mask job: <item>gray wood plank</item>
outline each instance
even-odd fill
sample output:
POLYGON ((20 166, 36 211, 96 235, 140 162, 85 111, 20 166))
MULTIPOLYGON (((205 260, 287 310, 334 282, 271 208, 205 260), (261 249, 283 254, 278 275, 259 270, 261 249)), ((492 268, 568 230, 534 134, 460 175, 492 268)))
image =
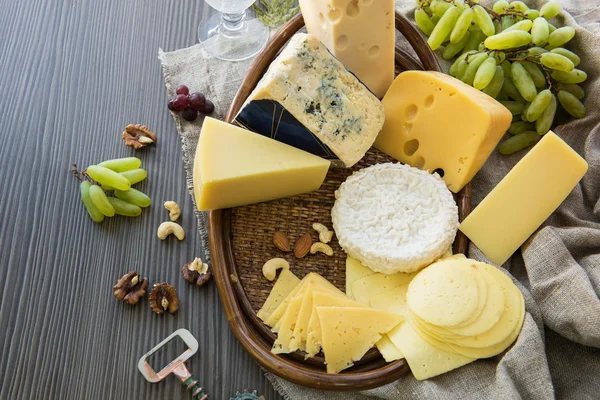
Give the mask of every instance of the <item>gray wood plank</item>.
POLYGON ((0 171, 0 399, 58 398, 63 399, 170 399, 187 398, 184 388, 173 377, 161 384, 149 385, 137 370, 137 358, 180 326, 189 329, 200 341, 199 352, 188 365, 214 399, 227 399, 239 389, 256 389, 268 399, 279 399, 260 369, 235 340, 224 317, 214 283, 200 289, 187 284, 180 276, 180 267, 201 252, 191 200, 186 191, 177 130, 166 108, 165 91, 157 52, 159 47, 167 51, 195 44, 198 19, 207 6, 201 0, 40 0, 18 1, 0 0, 0 171), (153 199, 154 204, 136 219, 116 217, 96 225, 88 218, 79 198, 77 181, 68 173, 72 162, 82 167, 108 159, 136 154, 148 171, 147 181, 138 186, 153 199), (119 277, 132 268, 140 271, 153 282, 166 281, 177 287, 182 304, 176 316, 152 314, 145 299, 133 308, 117 301, 112 297, 112 287, 119 277), (178 201, 184 211, 181 221, 188 237, 181 243, 172 238, 162 243, 156 237, 157 226, 168 217, 161 203, 170 199, 178 201), (137 152, 125 147, 119 136, 127 123, 146 123, 158 136, 158 146, 137 152))

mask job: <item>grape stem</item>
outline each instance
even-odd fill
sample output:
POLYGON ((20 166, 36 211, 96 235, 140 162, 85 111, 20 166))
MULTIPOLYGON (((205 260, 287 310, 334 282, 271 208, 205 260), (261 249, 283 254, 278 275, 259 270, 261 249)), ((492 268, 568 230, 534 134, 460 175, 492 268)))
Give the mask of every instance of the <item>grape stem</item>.
POLYGON ((85 169, 81 171, 78 170, 76 164, 72 164, 71 171, 71 175, 77 179, 81 182, 86 181, 88 181, 93 184, 98 184, 98 183, 88 176, 85 169))

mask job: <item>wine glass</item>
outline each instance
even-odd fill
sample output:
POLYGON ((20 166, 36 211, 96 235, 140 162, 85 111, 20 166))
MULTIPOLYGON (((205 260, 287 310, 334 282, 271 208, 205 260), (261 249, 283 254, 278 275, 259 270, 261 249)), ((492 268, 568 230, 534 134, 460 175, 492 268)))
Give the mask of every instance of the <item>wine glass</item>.
POLYGON ((249 8, 256 0, 205 0, 207 4, 219 12, 202 21, 199 27, 199 39, 208 53, 217 58, 229 61, 238 61, 250 58, 262 50, 269 37, 269 28, 256 19, 248 17, 249 8))

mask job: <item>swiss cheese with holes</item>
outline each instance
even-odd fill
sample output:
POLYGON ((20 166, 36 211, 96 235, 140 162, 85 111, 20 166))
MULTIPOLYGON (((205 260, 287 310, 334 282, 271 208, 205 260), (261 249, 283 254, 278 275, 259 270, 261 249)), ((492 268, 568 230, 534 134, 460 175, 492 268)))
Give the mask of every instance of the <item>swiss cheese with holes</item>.
POLYGON ((470 181, 483 165, 509 127, 512 119, 511 112, 493 98, 454 78, 438 72, 406 71, 398 76, 382 100, 386 113, 384 126, 374 145, 378 149, 402 162, 425 170, 443 172, 443 178, 451 192, 458 192, 470 181))
POLYGON ((383 97, 394 80, 395 32, 395 13, 393 0, 299 0, 307 31, 311 34, 315 35, 329 50, 379 98, 383 97))

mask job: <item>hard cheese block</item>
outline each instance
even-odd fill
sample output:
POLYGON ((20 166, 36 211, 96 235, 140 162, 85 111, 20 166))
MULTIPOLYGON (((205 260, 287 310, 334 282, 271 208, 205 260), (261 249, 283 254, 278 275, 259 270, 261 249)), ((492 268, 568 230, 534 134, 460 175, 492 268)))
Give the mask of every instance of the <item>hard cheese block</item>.
POLYGON ((300 282, 300 281, 289 269, 284 269, 281 273, 263 306, 258 312, 257 315, 261 320, 265 321, 272 313, 300 282))
POLYGON ((264 76, 250 95, 234 120, 237 124, 266 136, 329 159, 338 158, 348 167, 358 162, 372 145, 383 124, 385 116, 381 102, 324 47, 315 36, 306 34, 296 34, 281 53, 273 62, 264 76))
POLYGON ((585 160, 552 132, 548 132, 516 165, 462 223, 459 228, 491 261, 499 265, 505 262, 552 213, 564 200, 585 174, 588 166, 585 160))
POLYGON ((320 187, 326 176, 330 162, 321 158, 276 141, 235 126, 207 117, 204 121, 195 156, 193 180, 196 205, 200 211, 245 205, 315 191, 320 187))
POLYGON ((322 328, 322 346, 327 366, 327 373, 336 373, 353 365, 354 361, 360 360, 363 356, 384 334, 392 329, 405 318, 396 314, 360 307, 316 307, 322 328))
POLYGON ((300 5, 308 33, 313 34, 353 73, 379 98, 383 97, 393 80, 394 76, 395 34, 395 13, 393 0, 358 1, 354 0, 300 0, 300 5))
POLYGON ((404 163, 430 171, 443 169, 443 178, 451 191, 458 192, 470 181, 483 165, 510 125, 512 118, 511 113, 496 100, 452 77, 438 72, 406 71, 398 76, 382 100, 385 110, 385 124, 374 145, 378 149, 404 163))

